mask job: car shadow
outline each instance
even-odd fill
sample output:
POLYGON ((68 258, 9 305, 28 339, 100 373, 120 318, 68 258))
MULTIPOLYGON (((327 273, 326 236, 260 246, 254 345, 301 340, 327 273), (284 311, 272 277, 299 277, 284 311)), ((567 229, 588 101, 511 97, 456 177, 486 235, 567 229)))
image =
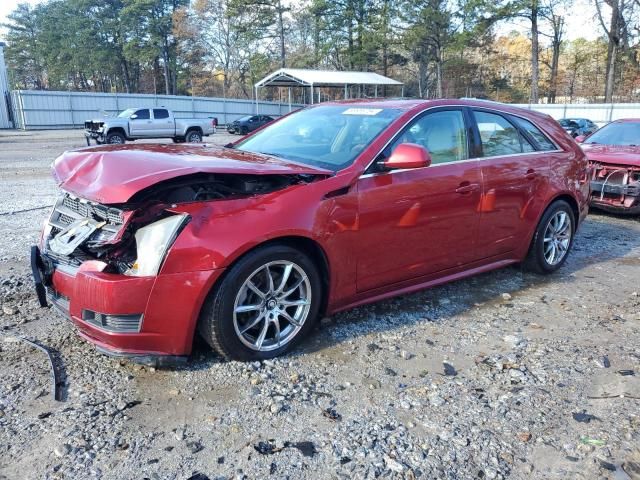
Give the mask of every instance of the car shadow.
MULTIPOLYGON (((321 322, 305 341, 285 356, 290 358, 320 351, 361 336, 388 331, 426 322, 438 323, 478 306, 503 302, 502 293, 516 294, 529 288, 551 283, 564 283, 568 285, 581 280, 576 277, 576 273, 596 264, 610 261, 617 258, 625 259, 640 266, 640 256, 628 257, 629 252, 640 248, 640 219, 616 216, 598 212, 589 216, 578 232, 569 258, 560 270, 550 275, 539 275, 523 271, 519 266, 507 267, 428 289, 359 307, 334 315, 327 324, 321 322)), ((183 367, 189 370, 207 369, 209 365, 223 361, 199 338, 190 362, 183 367)))

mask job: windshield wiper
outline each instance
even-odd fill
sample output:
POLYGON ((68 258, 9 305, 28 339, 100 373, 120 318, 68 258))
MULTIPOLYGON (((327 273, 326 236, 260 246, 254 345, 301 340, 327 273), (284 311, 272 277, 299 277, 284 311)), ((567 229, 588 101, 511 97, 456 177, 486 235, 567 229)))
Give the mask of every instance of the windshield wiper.
POLYGON ((260 151, 256 153, 263 155, 272 156, 278 158, 286 158, 282 155, 277 153, 269 152, 262 152, 260 151))

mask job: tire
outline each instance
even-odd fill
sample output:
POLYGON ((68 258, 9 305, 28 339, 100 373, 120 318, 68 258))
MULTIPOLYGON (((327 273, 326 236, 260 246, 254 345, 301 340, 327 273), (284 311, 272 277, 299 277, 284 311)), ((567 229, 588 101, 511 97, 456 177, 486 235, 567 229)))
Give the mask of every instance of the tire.
POLYGON ((242 127, 240 130, 240 134, 242 135, 246 135, 248 134, 248 130, 247 127, 242 127))
POLYGON ((183 143, 185 142, 185 138, 181 137, 175 137, 173 138, 172 139, 173 143, 183 143))
POLYGON ((575 215, 572 208, 566 201, 558 200, 551 204, 544 213, 535 230, 527 256, 524 263, 525 269, 541 274, 550 274, 559 269, 565 262, 572 247, 576 225, 575 215))
POLYGON ((185 141, 189 143, 201 143, 203 138, 201 133, 199 131, 195 130, 191 130, 186 133, 185 141))
POLYGON ((243 257, 227 271, 221 282, 210 293, 201 312, 198 325, 199 333, 216 352, 230 360, 250 361, 274 358, 289 350, 305 337, 312 328, 317 318, 322 296, 322 284, 316 265, 306 254, 285 245, 271 245, 254 250, 243 257), (284 287, 281 283, 288 265, 291 266, 284 287), (267 268, 273 279, 273 289, 269 289, 267 268), (281 308, 294 323, 284 318, 281 308), (285 307, 280 302, 296 303, 285 307), (255 286, 256 290, 249 286, 249 280, 255 286))
POLYGON ((113 132, 107 134, 105 141, 106 144, 123 144, 127 141, 123 133, 119 132, 113 132))

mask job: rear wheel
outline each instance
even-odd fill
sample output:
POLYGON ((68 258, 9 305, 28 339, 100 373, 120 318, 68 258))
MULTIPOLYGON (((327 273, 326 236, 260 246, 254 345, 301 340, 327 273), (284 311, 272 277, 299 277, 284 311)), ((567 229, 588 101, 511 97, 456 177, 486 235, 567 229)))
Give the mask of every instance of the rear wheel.
POLYGON ((195 130, 192 130, 186 133, 186 141, 189 143, 198 143, 202 142, 202 135, 199 131, 195 130))
POLYGON ((298 250, 282 245, 273 245, 250 252, 230 269, 220 284, 213 290, 203 308, 199 322, 199 332, 215 351, 229 359, 240 360, 256 360, 272 358, 282 354, 291 348, 305 336, 312 327, 317 317, 321 296, 321 282, 316 266, 308 256, 298 250))
POLYGON ((570 205, 561 199, 550 205, 542 217, 535 231, 525 263, 526 268, 537 273, 546 274, 554 272, 562 266, 566 260, 573 242, 573 237, 575 230, 575 215, 570 205))
POLYGON ((108 134, 107 134, 106 138, 105 143, 110 144, 123 144, 127 141, 123 133, 119 132, 113 132, 108 134))

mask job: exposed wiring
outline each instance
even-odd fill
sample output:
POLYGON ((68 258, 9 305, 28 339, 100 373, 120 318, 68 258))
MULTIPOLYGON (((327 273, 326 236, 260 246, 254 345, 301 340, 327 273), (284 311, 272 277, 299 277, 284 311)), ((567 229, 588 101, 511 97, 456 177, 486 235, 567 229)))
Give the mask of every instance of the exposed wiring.
POLYGON ((610 173, 609 173, 605 179, 601 188, 601 192, 600 199, 598 200, 602 201, 604 196, 604 190, 607 183, 610 177, 616 173, 621 171, 625 172, 628 170, 626 169, 617 169, 610 173))

